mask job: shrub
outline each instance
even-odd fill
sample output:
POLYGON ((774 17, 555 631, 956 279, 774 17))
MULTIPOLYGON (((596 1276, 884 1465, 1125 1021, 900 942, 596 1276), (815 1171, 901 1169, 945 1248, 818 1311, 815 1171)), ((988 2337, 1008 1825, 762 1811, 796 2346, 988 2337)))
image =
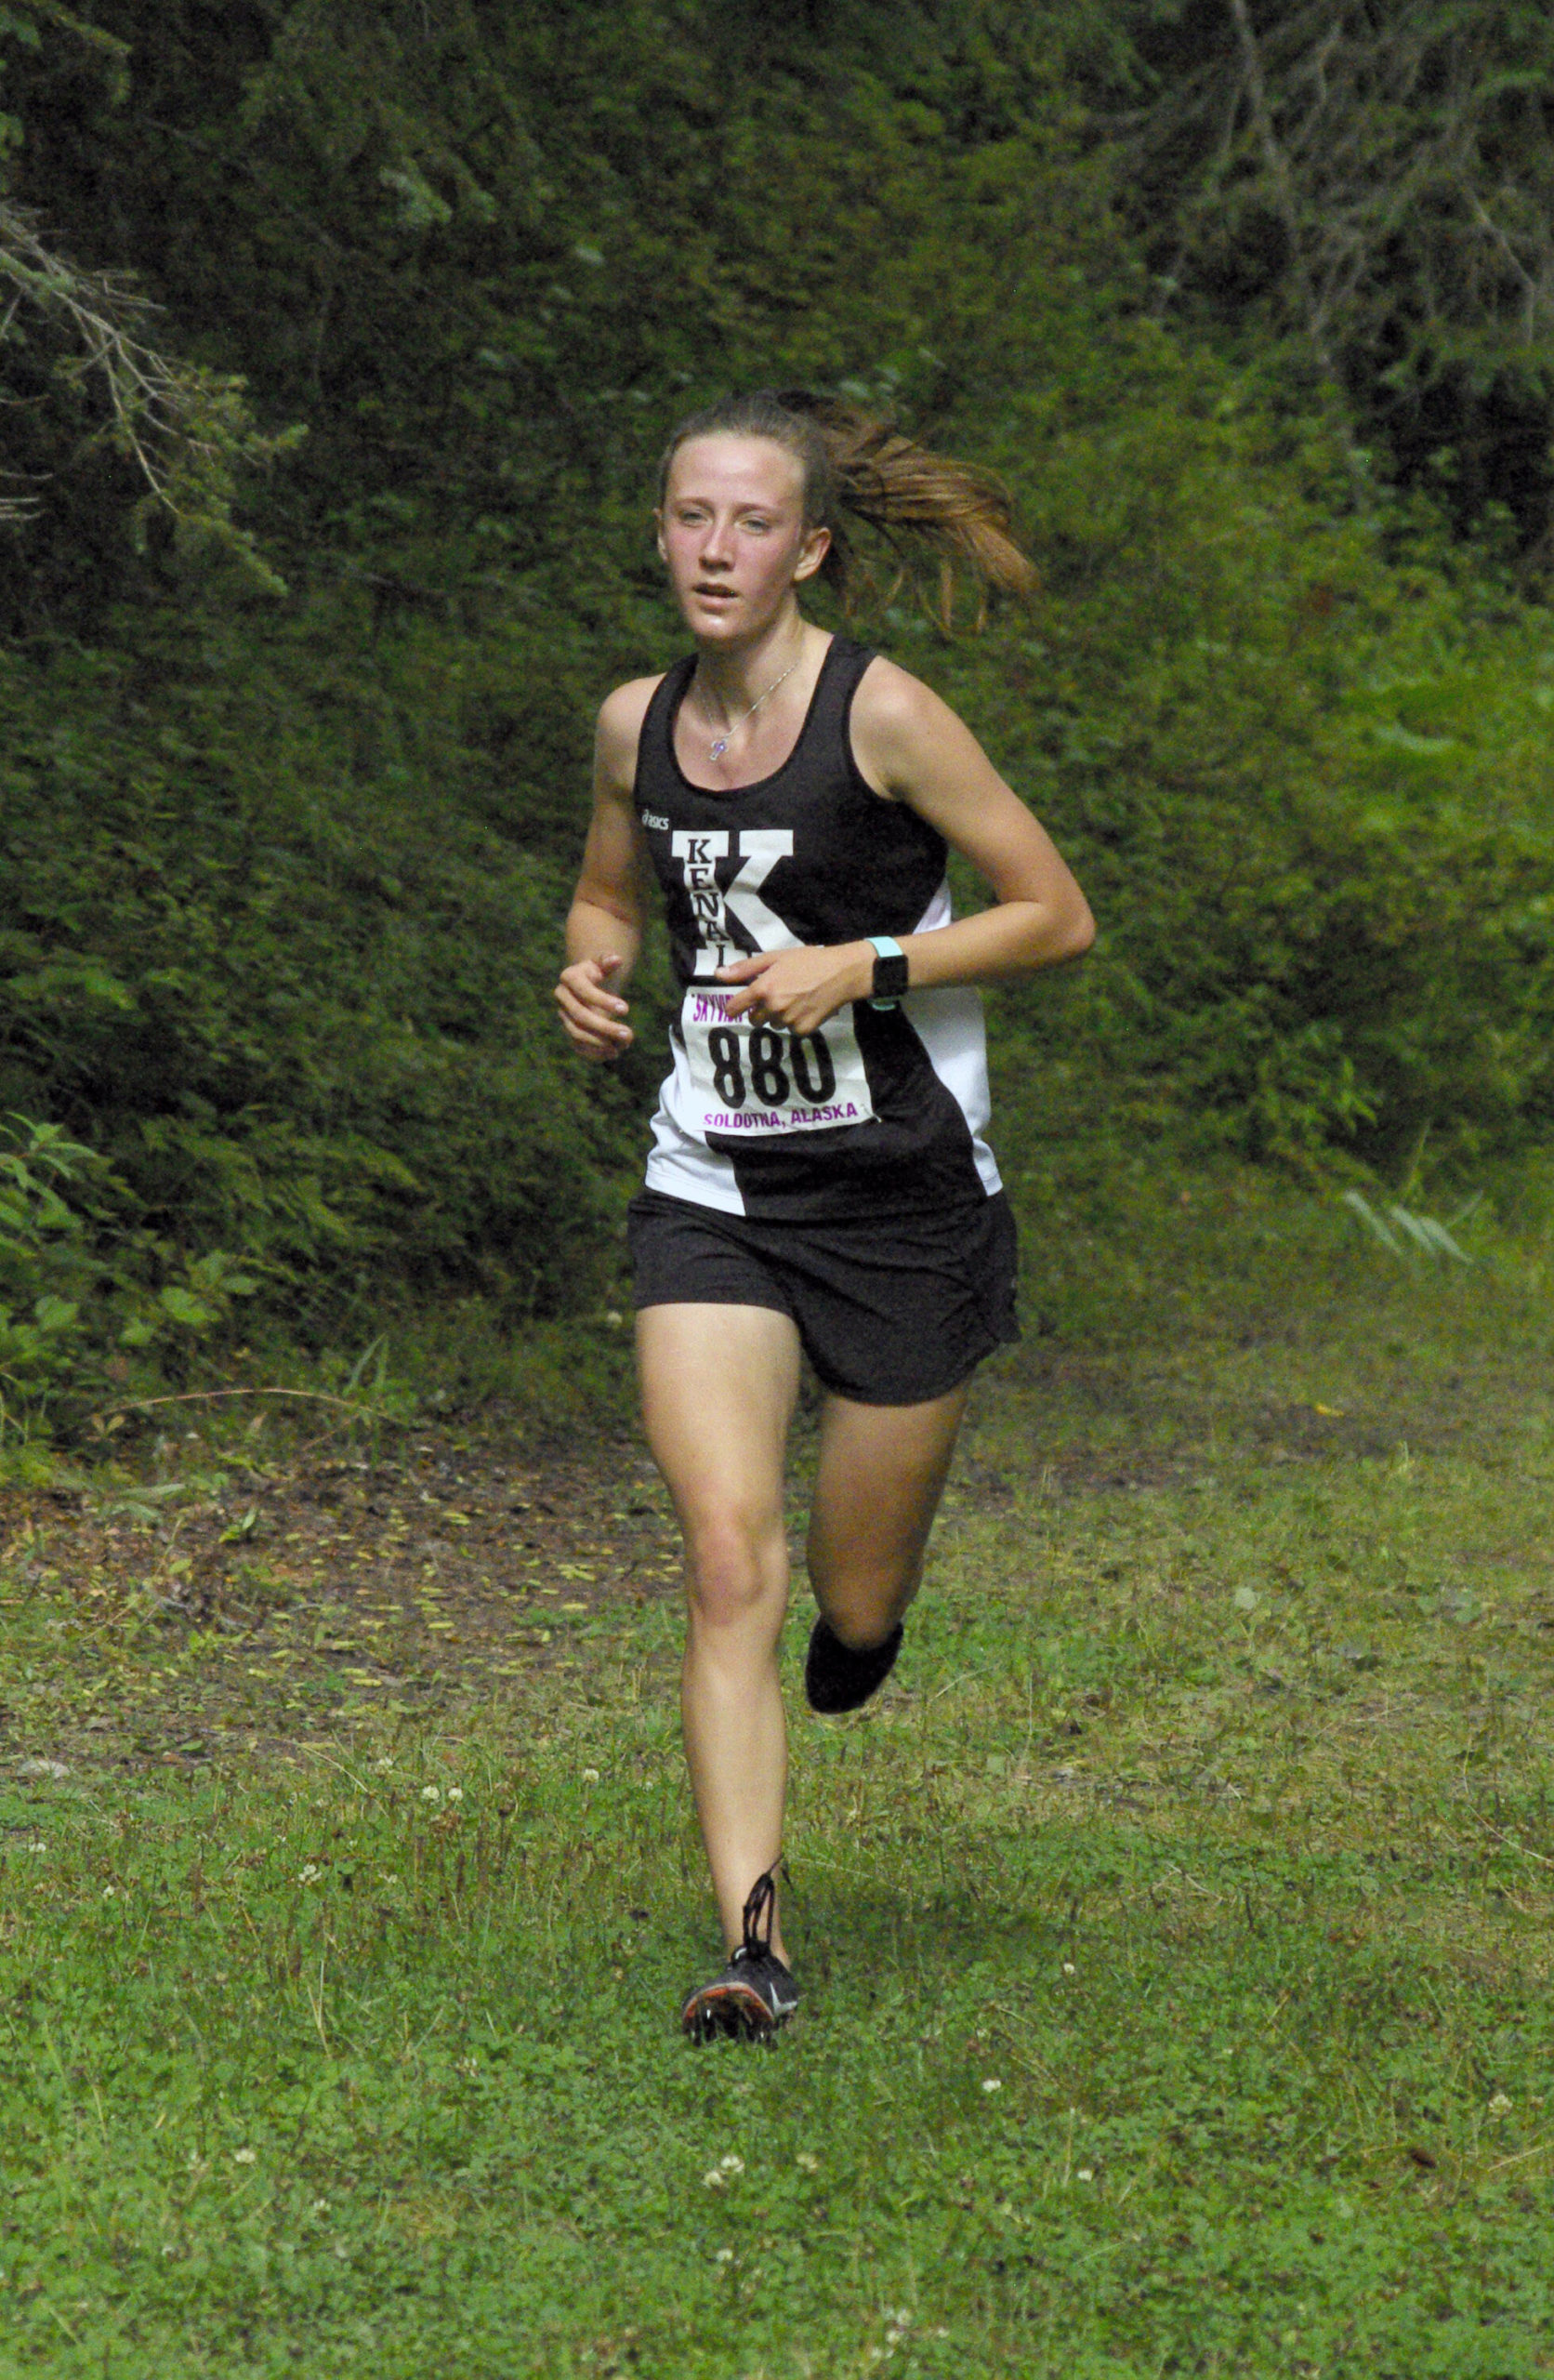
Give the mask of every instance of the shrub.
POLYGON ((172 1355, 230 1314, 232 1299, 252 1296, 258 1284, 224 1250, 190 1259, 124 1221, 125 1189, 101 1157, 52 1125, 14 1117, 0 1129, 0 1439, 21 1435, 111 1394, 133 1374, 126 1350, 141 1358, 172 1355))

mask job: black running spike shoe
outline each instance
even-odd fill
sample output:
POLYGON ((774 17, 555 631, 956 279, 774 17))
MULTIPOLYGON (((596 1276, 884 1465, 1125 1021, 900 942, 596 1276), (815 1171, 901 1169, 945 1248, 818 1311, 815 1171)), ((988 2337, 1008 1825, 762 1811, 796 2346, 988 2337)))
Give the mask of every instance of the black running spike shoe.
POLYGON ((838 1715, 860 1707, 879 1688, 894 1666, 902 1643, 903 1630, 900 1622, 878 1646, 862 1650, 850 1649, 837 1638, 823 1615, 813 1624, 805 1670, 805 1691, 811 1709, 823 1715, 838 1715))
POLYGON ((790 1969, 771 1950, 770 1937, 775 1901, 774 1869, 758 1877, 742 1911, 743 1938, 718 1977, 689 1994, 681 2008, 681 2028, 693 2042, 704 2042, 719 2036, 770 2043, 797 2009, 799 1991, 790 1969), (765 1938, 759 1933, 764 1916, 765 1938))

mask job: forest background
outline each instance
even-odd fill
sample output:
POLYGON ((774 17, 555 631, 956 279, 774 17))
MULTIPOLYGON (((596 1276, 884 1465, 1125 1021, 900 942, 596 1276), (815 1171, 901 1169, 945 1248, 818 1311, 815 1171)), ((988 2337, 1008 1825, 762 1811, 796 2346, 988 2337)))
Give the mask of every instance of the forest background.
MULTIPOLYGON (((1034 609, 949 629, 885 555, 856 622, 959 706, 1073 863, 1102 926, 1085 970, 992 1001, 1002 1154, 1027 1214, 1071 1194, 1104 1145, 1160 1163, 1222 1151, 1420 1200, 1529 1161, 1554 1109, 1550 771, 1554 557, 1554 20, 1511 0, 1114 0, 481 5, 475 0, 104 0, 86 15, 0 0, 0 1429, 16 1450, 253 1350, 346 1368, 398 1316, 453 1395, 475 1342, 565 1336, 574 1370, 620 1299, 618 1237, 663 1048, 660 1017, 612 1076, 570 1062, 548 998, 586 811, 591 720, 604 691, 678 651, 649 533, 654 461, 675 416, 729 387, 802 381, 876 401, 921 436, 1005 474, 1044 585, 1034 609)), ((664 1008, 661 952, 642 989, 664 1008)))

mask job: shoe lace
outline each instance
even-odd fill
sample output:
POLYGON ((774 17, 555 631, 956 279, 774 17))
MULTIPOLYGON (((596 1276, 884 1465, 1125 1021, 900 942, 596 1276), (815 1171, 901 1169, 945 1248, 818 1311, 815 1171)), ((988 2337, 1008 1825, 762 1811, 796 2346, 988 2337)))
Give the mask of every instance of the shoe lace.
POLYGON ((747 1897, 743 1910, 741 1954, 745 1958, 772 1957, 771 1936, 775 1915, 777 1873, 784 1864, 780 1858, 757 1878, 747 1897), (760 1931, 763 1919, 765 1926, 764 1940, 760 1931))

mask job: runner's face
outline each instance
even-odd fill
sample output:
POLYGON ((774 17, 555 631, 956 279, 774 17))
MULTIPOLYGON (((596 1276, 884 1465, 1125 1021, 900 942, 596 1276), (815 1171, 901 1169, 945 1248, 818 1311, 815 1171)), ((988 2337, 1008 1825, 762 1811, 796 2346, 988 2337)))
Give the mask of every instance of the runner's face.
POLYGON ((691 631, 702 643, 731 646, 749 642, 772 627, 791 600, 793 587, 817 571, 830 542, 827 530, 804 528, 802 467, 786 449, 768 439, 718 434, 690 440, 676 450, 658 522, 659 549, 668 568, 672 588, 691 631))

